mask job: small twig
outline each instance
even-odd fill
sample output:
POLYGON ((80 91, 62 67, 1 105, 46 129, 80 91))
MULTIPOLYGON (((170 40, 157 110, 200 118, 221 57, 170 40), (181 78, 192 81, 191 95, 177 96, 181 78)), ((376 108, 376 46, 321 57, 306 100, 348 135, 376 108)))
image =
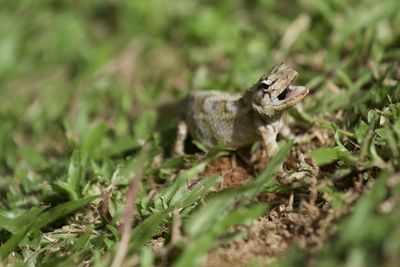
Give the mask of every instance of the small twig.
POLYGON ((116 254, 110 267, 121 267, 124 260, 128 250, 132 229, 132 215, 135 210, 135 204, 140 184, 144 174, 144 169, 145 161, 148 149, 147 144, 142 149, 138 164, 137 171, 135 176, 130 183, 125 203, 123 216, 122 223, 121 240, 116 254))
POLYGON ((171 244, 175 245, 177 242, 178 241, 182 238, 181 229, 180 229, 182 225, 182 219, 178 209, 175 208, 173 211, 173 220, 171 234, 171 244))

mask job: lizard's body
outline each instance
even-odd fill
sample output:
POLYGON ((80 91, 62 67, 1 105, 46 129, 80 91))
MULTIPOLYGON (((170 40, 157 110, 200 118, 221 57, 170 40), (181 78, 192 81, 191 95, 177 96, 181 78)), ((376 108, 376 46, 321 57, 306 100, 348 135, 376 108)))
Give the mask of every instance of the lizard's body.
POLYGON ((259 136, 257 132, 252 119, 250 119, 253 115, 251 110, 244 105, 241 100, 241 95, 217 91, 195 91, 188 96, 187 101, 187 107, 186 120, 190 134, 194 139, 198 140, 207 147, 211 147, 219 141, 223 141, 227 147, 234 149, 249 145, 259 140, 259 136))
MULTIPOLYGON (((297 72, 284 64, 280 64, 273 67, 269 73, 262 76, 258 82, 250 88, 243 94, 235 94, 219 91, 212 90, 208 91, 194 91, 190 93, 186 101, 186 106, 185 123, 180 125, 180 143, 186 134, 185 127, 187 127, 193 139, 198 141, 207 147, 211 147, 220 141, 224 142, 227 147, 235 149, 249 145, 257 141, 261 141, 269 157, 275 153, 277 148, 276 137, 279 130, 281 116, 283 111, 296 104, 308 94, 309 90, 303 86, 294 86, 290 83, 297 78, 297 72)), ((178 144, 178 153, 183 151, 183 145, 178 144)))

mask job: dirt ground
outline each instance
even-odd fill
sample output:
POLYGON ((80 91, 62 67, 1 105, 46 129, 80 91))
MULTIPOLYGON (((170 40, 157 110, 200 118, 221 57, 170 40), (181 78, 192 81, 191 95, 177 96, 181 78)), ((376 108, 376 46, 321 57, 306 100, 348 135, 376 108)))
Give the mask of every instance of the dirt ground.
MULTIPOLYGON (((315 134, 306 134, 301 138, 305 139, 294 146, 291 155, 284 165, 284 170, 276 177, 280 183, 288 185, 291 189, 289 194, 277 194, 273 193, 261 195, 257 198, 261 202, 273 202, 278 204, 269 213, 260 218, 247 228, 238 226, 235 231, 249 231, 246 238, 219 245, 209 253, 204 261, 203 266, 212 267, 231 266, 243 266, 250 263, 261 263, 266 264, 283 255, 292 244, 296 244, 311 255, 320 249, 326 240, 333 236, 336 230, 336 224, 338 220, 350 212, 353 204, 368 185, 363 183, 361 177, 352 177, 353 183, 339 184, 341 192, 345 192, 344 202, 338 207, 333 208, 317 189, 328 182, 324 175, 331 172, 333 166, 328 166, 321 170, 307 154, 320 146, 333 145, 332 138, 327 130, 322 128, 316 128, 309 131, 315 134), (304 167, 302 162, 308 163, 308 167, 304 167)), ((245 183, 251 179, 265 166, 265 162, 261 160, 250 166, 237 158, 227 157, 222 157, 213 162, 205 171, 205 175, 220 174, 224 179, 219 189, 235 186, 245 183)))

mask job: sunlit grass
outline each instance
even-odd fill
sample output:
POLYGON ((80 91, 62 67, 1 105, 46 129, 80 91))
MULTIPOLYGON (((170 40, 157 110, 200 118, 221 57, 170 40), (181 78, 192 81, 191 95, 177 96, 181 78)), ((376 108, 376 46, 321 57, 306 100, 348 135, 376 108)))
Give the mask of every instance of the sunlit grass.
MULTIPOLYGON (((291 116, 309 127, 324 128, 330 133, 330 145, 308 151, 320 168, 325 185, 318 188, 318 195, 329 205, 340 208, 346 195, 335 182, 364 183, 372 190, 362 192, 348 217, 338 220, 338 233, 312 258, 318 263, 335 266, 339 264, 366 266, 398 263, 400 246, 398 236, 400 149, 400 69, 399 64, 400 6, 397 0, 376 1, 362 0, 350 4, 346 1, 219 1, 215 3, 200 1, 85 1, 81 3, 45 0, 3 3, 0 14, 0 258, 6 266, 45 265, 56 264, 109 266, 114 260, 121 243, 121 225, 128 187, 140 169, 144 170, 137 196, 126 262, 153 266, 160 257, 148 243, 162 236, 164 249, 173 256, 166 257, 169 265, 190 266, 197 265, 214 246, 246 236, 232 231, 232 226, 250 224, 273 207, 272 203, 260 203, 255 196, 281 188, 273 177, 290 153, 291 142, 281 142, 280 154, 252 182, 219 192, 214 192, 222 178, 217 175, 198 179, 210 161, 226 153, 216 149, 203 157, 189 156, 171 158, 168 149, 173 142, 174 121, 158 120, 157 108, 162 104, 179 101, 192 89, 216 88, 229 91, 242 91, 271 66, 282 61, 294 66, 300 75, 298 82, 310 86, 311 92, 301 107, 290 112, 291 116), (149 149, 142 154, 144 145, 149 149)), ((309 263, 308 252, 292 247, 282 260, 274 263, 280 266, 309 263)), ((309 193, 306 187, 295 192, 309 193)))

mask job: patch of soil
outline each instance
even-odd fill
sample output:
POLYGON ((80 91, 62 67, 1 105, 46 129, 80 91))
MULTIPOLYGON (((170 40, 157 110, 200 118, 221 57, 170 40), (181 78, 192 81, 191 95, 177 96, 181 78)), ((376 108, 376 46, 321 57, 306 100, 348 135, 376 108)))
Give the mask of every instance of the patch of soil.
POLYGON ((240 240, 236 240, 220 246, 211 251, 204 260, 203 265, 208 267, 239 266, 245 266, 251 263, 259 263, 264 265, 283 255, 290 245, 296 244, 310 254, 314 253, 320 249, 326 240, 333 236, 336 230, 336 223, 338 219, 349 213, 354 202, 361 194, 360 186, 356 186, 346 192, 346 202, 339 208, 335 209, 326 202, 320 200, 314 203, 301 196, 291 195, 284 204, 275 207, 268 214, 254 222, 248 229, 237 227, 236 231, 247 231, 247 237, 240 240))
POLYGON ((207 176, 218 175, 223 177, 223 182, 219 186, 218 190, 222 190, 226 188, 233 187, 243 184, 253 178, 253 177, 247 167, 240 161, 231 157, 225 156, 215 160, 207 166, 206 170, 203 172, 202 176, 207 176))
MULTIPOLYGON (((291 154, 284 165, 284 171, 279 174, 276 179, 290 188, 290 194, 278 194, 274 193, 259 195, 258 200, 262 202, 268 202, 281 203, 276 206, 267 214, 260 218, 247 228, 240 226, 233 230, 247 233, 247 237, 240 240, 235 240, 217 247, 210 252, 204 260, 203 265, 208 267, 239 266, 245 266, 251 263, 260 263, 264 265, 283 255, 292 244, 296 244, 311 255, 320 249, 326 240, 333 236, 336 230, 336 223, 340 218, 349 213, 353 204, 366 187, 357 176, 351 178, 355 182, 347 186, 345 195, 345 202, 338 208, 334 208, 322 197, 324 197, 317 189, 328 182, 326 170, 320 170, 312 158, 308 156, 308 152, 323 146, 333 145, 332 138, 326 129, 319 128, 314 130, 312 134, 303 135, 304 142, 299 141, 293 146, 291 154)), ((247 165, 241 161, 235 161, 228 157, 220 158, 210 164, 204 174, 209 175, 221 175, 223 179, 220 189, 243 184, 251 179, 264 168, 266 163, 260 156, 260 151, 255 151, 257 160, 251 165, 247 165)))

